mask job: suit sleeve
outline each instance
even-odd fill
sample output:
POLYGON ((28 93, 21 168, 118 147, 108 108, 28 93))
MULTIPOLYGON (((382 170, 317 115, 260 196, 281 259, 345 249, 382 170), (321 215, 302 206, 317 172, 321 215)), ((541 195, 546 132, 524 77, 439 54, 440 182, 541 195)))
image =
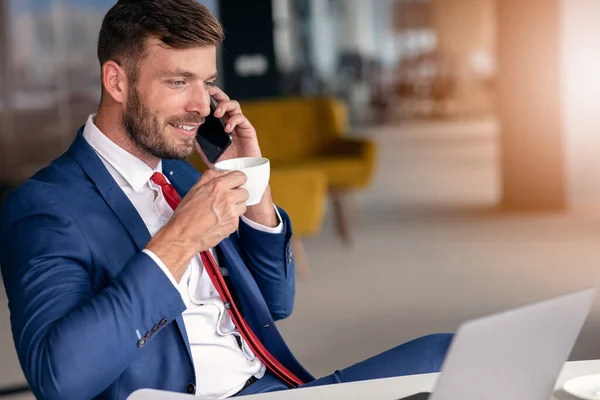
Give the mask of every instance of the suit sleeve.
POLYGON ((282 233, 276 234, 255 229, 242 220, 239 226, 239 237, 247 264, 258 285, 275 320, 286 318, 292 313, 295 294, 295 261, 291 245, 292 229, 289 217, 282 208, 276 207, 283 223, 282 233))
POLYGON ((148 255, 140 251, 125 265, 109 286, 94 294, 90 288, 91 252, 76 222, 60 207, 60 203, 48 193, 21 191, 9 198, 3 210, 0 223, 0 264, 9 302, 13 335, 19 359, 29 385, 37 398, 50 399, 89 399, 99 394, 115 381, 119 376, 144 349, 145 341, 152 339, 148 332, 164 327, 184 311, 185 306, 179 294, 167 277, 148 255))

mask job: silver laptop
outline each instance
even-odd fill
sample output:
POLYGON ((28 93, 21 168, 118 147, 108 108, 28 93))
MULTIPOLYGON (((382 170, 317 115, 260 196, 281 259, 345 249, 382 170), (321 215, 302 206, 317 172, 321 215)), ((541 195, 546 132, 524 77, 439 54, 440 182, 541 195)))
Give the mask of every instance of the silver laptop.
POLYGON ((595 299, 596 289, 592 288, 466 322, 460 326, 451 344, 447 355, 444 361, 439 379, 432 393, 421 393, 404 399, 453 400, 548 400, 552 394, 559 374, 570 354, 595 299))

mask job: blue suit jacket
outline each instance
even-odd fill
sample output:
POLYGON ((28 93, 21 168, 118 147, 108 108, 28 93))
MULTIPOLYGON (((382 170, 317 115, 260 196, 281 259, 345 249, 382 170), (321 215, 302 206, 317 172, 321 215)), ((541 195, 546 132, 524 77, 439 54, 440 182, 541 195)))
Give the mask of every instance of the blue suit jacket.
MULTIPOLYGON (((181 315, 185 308, 179 293, 162 271, 142 250, 151 236, 138 213, 80 132, 68 151, 25 183, 9 196, 3 208, 0 221, 0 266, 8 297, 14 341, 23 371, 36 397, 42 399, 124 399, 135 390, 145 388, 184 392, 188 384, 195 383, 195 376, 185 329, 181 315), (139 347, 140 336, 148 342, 139 347)), ((221 261, 227 269, 247 322, 272 354, 301 379, 308 381, 314 379, 294 358, 273 322, 291 315, 294 298, 294 259, 290 244, 292 229, 287 213, 279 209, 284 225, 283 234, 273 234, 257 231, 240 221, 239 231, 220 243, 221 261)), ((163 169, 180 195, 184 196, 201 175, 186 162, 164 160, 163 169)))

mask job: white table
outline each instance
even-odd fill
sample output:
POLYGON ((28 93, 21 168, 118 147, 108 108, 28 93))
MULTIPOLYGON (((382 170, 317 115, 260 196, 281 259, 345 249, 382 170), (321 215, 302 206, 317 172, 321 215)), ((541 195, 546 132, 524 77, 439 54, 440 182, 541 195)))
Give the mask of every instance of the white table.
MULTIPOLYGON (((258 395, 246 396, 241 398, 251 400, 302 400, 317 399, 340 400, 362 400, 366 399, 381 400, 394 400, 420 392, 432 391, 439 374, 425 374, 357 382, 283 391, 258 395)), ((574 377, 592 374, 600 374, 600 360, 589 360, 566 363, 557 381, 556 391, 550 400, 571 400, 576 399, 565 392, 561 389, 564 382, 574 377)), ((143 389, 133 393, 127 400, 181 400, 202 399, 189 395, 153 390, 143 389)))

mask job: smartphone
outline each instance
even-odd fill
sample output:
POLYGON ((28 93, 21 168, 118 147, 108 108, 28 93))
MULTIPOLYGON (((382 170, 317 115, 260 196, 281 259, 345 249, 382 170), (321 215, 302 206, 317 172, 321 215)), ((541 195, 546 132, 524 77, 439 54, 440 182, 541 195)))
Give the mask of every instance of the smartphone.
POLYGON ((196 139, 207 158, 209 162, 214 164, 228 148, 232 142, 232 137, 229 133, 225 132, 225 123, 219 118, 215 118, 214 113, 218 104, 212 96, 211 98, 210 115, 206 117, 205 122, 201 125, 199 127, 196 134, 196 139))

